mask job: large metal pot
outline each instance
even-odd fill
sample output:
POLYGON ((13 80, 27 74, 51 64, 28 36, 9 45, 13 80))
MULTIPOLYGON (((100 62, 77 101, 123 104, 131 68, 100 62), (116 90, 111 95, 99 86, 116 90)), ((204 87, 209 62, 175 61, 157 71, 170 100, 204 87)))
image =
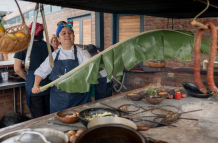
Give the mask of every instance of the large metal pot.
POLYGON ((99 118, 93 119, 93 120, 89 122, 87 128, 89 129, 96 126, 108 124, 119 124, 127 126, 138 131, 146 131, 150 128, 146 126, 135 126, 137 125, 133 122, 127 119, 119 117, 101 117, 99 118))
POLYGON ((3 143, 68 143, 69 141, 69 139, 67 135, 60 131, 54 130, 55 129, 43 128, 38 128, 34 129, 23 129, 11 132, 6 134, 2 136, 0 136, 0 142, 3 143))
POLYGON ((105 124, 107 125, 102 125, 93 127, 87 130, 77 138, 74 142, 75 143, 145 143, 145 139, 144 138, 140 133, 133 129, 127 126, 116 124, 105 124))

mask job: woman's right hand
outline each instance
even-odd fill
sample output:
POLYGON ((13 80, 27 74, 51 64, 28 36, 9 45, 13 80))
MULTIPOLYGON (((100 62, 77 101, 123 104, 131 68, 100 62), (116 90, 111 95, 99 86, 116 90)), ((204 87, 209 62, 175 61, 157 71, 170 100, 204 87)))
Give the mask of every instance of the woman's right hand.
POLYGON ((35 94, 40 93, 40 86, 33 85, 35 86, 32 88, 32 93, 35 94))

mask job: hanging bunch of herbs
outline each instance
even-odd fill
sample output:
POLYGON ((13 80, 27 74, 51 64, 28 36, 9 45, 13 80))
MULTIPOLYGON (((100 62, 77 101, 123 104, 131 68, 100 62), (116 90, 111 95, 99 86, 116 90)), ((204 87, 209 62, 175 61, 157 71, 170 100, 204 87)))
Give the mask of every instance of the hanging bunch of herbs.
POLYGON ((153 88, 153 86, 149 86, 148 90, 145 91, 146 95, 156 95, 157 93, 153 88))
MULTIPOLYGON (((80 65, 51 83, 39 89, 42 91, 54 85, 64 91, 71 93, 79 92, 80 93, 89 92, 91 84, 98 84, 97 79, 101 77, 99 73, 99 68, 104 68, 108 74, 107 78, 111 80, 112 74, 114 78, 119 78, 123 73, 123 69, 129 70, 134 67, 138 63, 144 61, 148 61, 156 59, 161 59, 163 60, 172 59, 176 56, 178 60, 185 61, 191 61, 191 51, 193 47, 194 43, 194 36, 191 32, 187 31, 160 30, 159 30, 155 30, 151 31, 148 31, 138 34, 118 43, 113 45, 84 63, 80 65)), ((201 45, 201 53, 209 54, 210 39, 202 40, 201 45)))

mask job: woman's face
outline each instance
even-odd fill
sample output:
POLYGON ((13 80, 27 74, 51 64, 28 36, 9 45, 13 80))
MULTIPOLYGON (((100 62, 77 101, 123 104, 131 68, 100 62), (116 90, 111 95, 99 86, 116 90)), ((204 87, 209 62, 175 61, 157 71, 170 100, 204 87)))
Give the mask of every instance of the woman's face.
POLYGON ((58 41, 63 45, 69 45, 69 44, 73 45, 74 43, 74 34, 72 30, 69 29, 71 28, 65 27, 64 27, 59 34, 58 41))
POLYGON ((51 45, 53 46, 54 50, 58 49, 59 43, 57 38, 56 37, 52 39, 52 41, 51 45))

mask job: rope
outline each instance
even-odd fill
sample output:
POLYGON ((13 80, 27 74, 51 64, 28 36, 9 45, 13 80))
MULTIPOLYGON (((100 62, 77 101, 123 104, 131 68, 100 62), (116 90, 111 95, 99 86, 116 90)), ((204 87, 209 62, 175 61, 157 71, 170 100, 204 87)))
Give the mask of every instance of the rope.
POLYGON ((197 17, 198 17, 202 14, 208 9, 209 5, 210 5, 209 0, 207 0, 207 5, 205 9, 197 15, 196 14, 195 18, 192 20, 195 21, 197 17))

